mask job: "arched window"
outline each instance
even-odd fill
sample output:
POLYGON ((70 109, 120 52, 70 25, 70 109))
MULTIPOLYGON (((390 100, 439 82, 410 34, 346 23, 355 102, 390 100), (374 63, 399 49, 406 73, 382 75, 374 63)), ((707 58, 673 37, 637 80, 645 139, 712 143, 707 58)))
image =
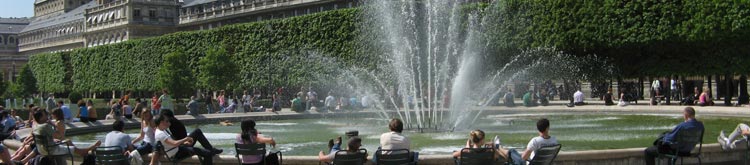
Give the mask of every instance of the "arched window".
POLYGON ((0 45, 5 45, 5 42, 3 41, 5 41, 2 35, 0 35, 0 45))
POLYGON ((16 39, 12 36, 10 36, 7 43, 7 44, 11 45, 9 44, 15 44, 16 43, 16 39))

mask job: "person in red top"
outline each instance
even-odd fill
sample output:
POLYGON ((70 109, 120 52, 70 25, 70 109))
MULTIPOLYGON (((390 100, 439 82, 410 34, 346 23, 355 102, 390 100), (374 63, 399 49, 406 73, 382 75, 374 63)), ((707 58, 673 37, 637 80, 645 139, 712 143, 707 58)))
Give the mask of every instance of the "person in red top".
POLYGON ((159 93, 158 92, 154 92, 154 94, 153 94, 151 102, 152 102, 152 114, 159 114, 159 110, 161 109, 161 106, 158 100, 159 93))

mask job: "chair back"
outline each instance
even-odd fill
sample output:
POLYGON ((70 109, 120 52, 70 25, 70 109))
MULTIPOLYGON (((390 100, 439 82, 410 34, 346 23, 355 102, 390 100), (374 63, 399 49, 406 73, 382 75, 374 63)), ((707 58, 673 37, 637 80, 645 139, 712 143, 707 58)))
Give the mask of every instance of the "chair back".
POLYGON ((460 153, 459 162, 460 165, 477 165, 492 164, 492 162, 495 162, 495 152, 494 148, 463 148, 460 153))
POLYGON ((562 145, 560 144, 559 144, 551 146, 543 147, 533 152, 535 153, 533 160, 529 160, 529 164, 532 165, 548 165, 552 164, 552 163, 558 154, 560 150, 562 145))
POLYGON ((410 156, 410 152, 408 149, 386 150, 378 149, 375 154, 376 159, 376 163, 379 165, 407 165, 411 163, 412 161, 412 157, 410 156))
POLYGON ((109 147, 99 147, 94 150, 94 155, 96 156, 96 160, 97 164, 103 165, 120 164, 127 164, 128 162, 127 156, 124 155, 123 149, 119 146, 111 146, 109 147))
POLYGON ((58 145, 56 144, 49 144, 49 141, 46 139, 48 138, 47 136, 37 135, 32 133, 33 138, 34 142, 38 146, 40 145, 44 147, 44 152, 42 152, 40 151, 41 154, 45 156, 54 156, 56 155, 51 155, 51 150, 49 149, 53 149, 58 145))
MULTIPOLYGON (((691 146, 691 151, 697 145, 699 145, 698 152, 699 153, 701 152, 703 139, 704 129, 703 129, 695 127, 694 128, 686 129, 679 131, 677 136, 676 137, 676 142, 673 144, 680 146, 691 146)), ((681 153, 684 154, 690 154, 688 153, 681 153)), ((673 147, 676 148, 680 148, 678 147, 673 147)))
POLYGON ((241 165, 242 163, 242 159, 239 155, 260 155, 262 160, 264 159, 266 152, 266 148, 265 144, 261 143, 257 143, 245 144, 235 143, 236 154, 235 155, 241 165))
POLYGON ((336 165, 362 165, 364 164, 366 159, 367 153, 366 149, 359 149, 358 152, 349 152, 345 150, 340 150, 336 152, 334 157, 333 164, 336 165))
POLYGON ((156 143, 155 150, 157 151, 154 151, 159 153, 159 155, 163 155, 164 157, 165 158, 170 161, 174 161, 173 160, 167 153, 167 151, 166 151, 164 146, 161 141, 157 141, 156 143))

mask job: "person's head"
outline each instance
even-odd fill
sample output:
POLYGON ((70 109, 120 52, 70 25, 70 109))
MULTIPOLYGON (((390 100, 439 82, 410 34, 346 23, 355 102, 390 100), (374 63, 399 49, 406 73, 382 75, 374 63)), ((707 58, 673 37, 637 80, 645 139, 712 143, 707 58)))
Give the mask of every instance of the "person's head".
POLYGON ((149 108, 148 107, 144 107, 141 112, 142 112, 140 116, 143 122, 144 121, 148 121, 153 120, 153 116, 150 112, 149 108))
POLYGON ((403 130, 403 122, 401 120, 397 118, 393 118, 390 122, 389 125, 389 129, 394 132, 401 133, 403 130))
POLYGON ((30 104, 26 106, 29 108, 27 109, 31 109, 36 106, 34 104, 30 104))
POLYGON ((87 102, 87 106, 93 106, 93 101, 92 100, 88 100, 87 102))
POLYGON ((16 109, 12 109, 11 108, 10 113, 12 116, 17 116, 16 113, 17 112, 16 109))
POLYGON ((485 134, 482 130, 476 129, 478 130, 471 131, 470 134, 470 139, 473 145, 474 144, 482 144, 484 140, 485 134))
POLYGON ((695 117, 695 109, 692 107, 685 107, 684 110, 683 115, 685 120, 694 119, 695 117))
POLYGON ((252 136, 256 136, 257 135, 257 131, 255 128, 256 123, 255 122, 254 120, 249 119, 247 120, 243 120, 241 123, 241 138, 244 140, 249 141, 252 136))
POLYGON ((348 145, 348 151, 353 152, 354 152, 358 151, 361 146, 361 142, 362 140, 358 137, 354 137, 350 139, 349 138, 348 145))
POLYGON ((698 87, 694 87, 694 93, 697 93, 695 94, 699 93, 699 88, 698 87))
POLYGON ((168 91, 165 87, 165 89, 162 89, 162 93, 165 95, 169 94, 168 93, 168 91))
POLYGON ((117 131, 122 132, 124 129, 124 122, 120 120, 115 120, 117 121, 114 121, 112 125, 113 131, 117 131))
POLYGON ((36 123, 44 123, 48 121, 48 118, 45 111, 38 110, 33 113, 34 121, 36 121, 36 123))
POLYGON ((60 121, 64 120, 64 115, 62 111, 62 109, 58 108, 56 108, 52 110, 52 118, 54 118, 56 120, 60 121))
POLYGON ((245 89, 243 92, 244 95, 247 95, 248 93, 247 89, 246 91, 245 89))
POLYGON ((57 104, 59 106, 63 106, 64 104, 64 102, 62 101, 58 101, 57 104))
POLYGON ((703 91, 701 92, 706 93, 710 92, 709 91, 709 88, 707 87, 703 87, 703 91))
POLYGON ((136 103, 140 103, 141 102, 141 98, 137 98, 135 99, 136 103))
POLYGON ((79 100, 77 103, 77 104, 79 107, 82 106, 86 106, 86 104, 84 100, 79 100))
POLYGON ((195 100, 195 96, 191 96, 190 99, 191 100, 195 100))
POLYGON ((159 115, 154 119, 154 123, 156 124, 159 129, 165 129, 169 128, 171 123, 170 124, 169 117, 168 117, 164 115, 159 115))
POLYGON ((170 118, 174 118, 174 113, 170 110, 162 110, 160 113, 160 115, 162 115, 170 118))
POLYGON ((332 96, 332 92, 330 90, 327 94, 328 96, 332 96))
POLYGON ((537 130, 538 130, 540 134, 547 134, 549 130, 550 124, 549 120, 545 118, 544 118, 537 120, 537 130))

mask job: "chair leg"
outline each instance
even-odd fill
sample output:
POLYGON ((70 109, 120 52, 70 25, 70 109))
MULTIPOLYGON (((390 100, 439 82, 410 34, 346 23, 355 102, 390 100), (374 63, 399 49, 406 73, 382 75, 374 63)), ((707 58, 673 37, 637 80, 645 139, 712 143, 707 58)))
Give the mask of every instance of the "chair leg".
POLYGON ((702 163, 701 157, 700 156, 696 157, 698 158, 698 164, 701 165, 702 163))

